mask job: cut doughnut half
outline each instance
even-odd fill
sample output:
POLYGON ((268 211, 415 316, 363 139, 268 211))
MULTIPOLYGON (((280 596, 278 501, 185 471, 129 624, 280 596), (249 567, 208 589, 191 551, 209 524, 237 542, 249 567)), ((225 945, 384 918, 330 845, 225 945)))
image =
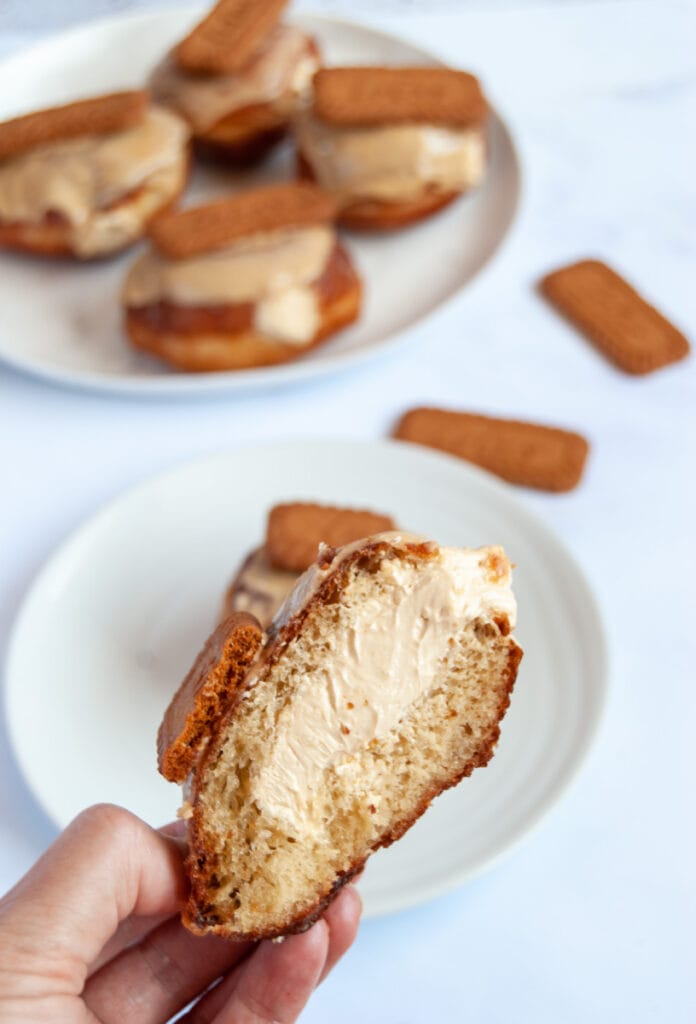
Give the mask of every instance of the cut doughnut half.
POLYGON ((279 936, 308 929, 347 881, 359 872, 371 853, 401 837, 437 795, 489 761, 499 736, 500 722, 508 706, 522 651, 510 634, 516 618, 510 564, 501 548, 451 549, 406 534, 387 533, 336 549, 322 548, 318 562, 302 576, 271 626, 268 639, 230 696, 187 783, 190 852, 186 863, 192 887, 183 922, 193 931, 247 940, 279 936))

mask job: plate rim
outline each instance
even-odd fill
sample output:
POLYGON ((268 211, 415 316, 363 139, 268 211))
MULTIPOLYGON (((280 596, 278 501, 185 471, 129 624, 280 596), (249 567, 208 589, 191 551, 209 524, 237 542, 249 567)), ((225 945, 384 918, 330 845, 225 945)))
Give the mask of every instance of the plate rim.
POLYGON ((529 508, 511 487, 486 471, 450 455, 408 442, 385 439, 376 440, 299 438, 290 440, 243 445, 186 460, 147 477, 122 490, 78 522, 54 548, 33 577, 22 595, 10 627, 3 667, 2 703, 8 738, 13 757, 33 798, 53 825, 62 830, 66 823, 45 800, 22 748, 21 731, 17 723, 15 709, 17 686, 13 681, 25 631, 37 601, 53 575, 92 531, 99 528, 133 499, 190 469, 227 462, 231 458, 275 452, 302 451, 306 457, 307 448, 340 449, 344 456, 351 452, 362 454, 367 449, 378 449, 387 457, 395 451, 406 452, 418 460, 469 476, 487 494, 524 522, 525 528, 542 535, 555 554, 559 552, 572 576, 573 589, 582 596, 585 618, 589 617, 593 630, 593 659, 598 667, 583 729, 575 742, 573 760, 556 777, 534 811, 496 853, 482 858, 478 864, 450 871, 443 880, 434 879, 403 895, 371 896, 366 918, 375 918, 420 905, 442 896, 498 865, 536 832, 575 784, 586 764, 605 720, 611 680, 610 648, 601 607, 590 581, 573 554, 556 531, 535 511, 529 508))
MULTIPOLYGON (((502 236, 493 250, 480 264, 472 276, 433 308, 416 317, 404 328, 393 330, 374 342, 355 351, 325 355, 320 359, 298 359, 276 366, 233 371, 193 373, 180 372, 145 374, 131 377, 81 370, 70 371, 43 365, 14 354, 0 351, 0 363, 25 376, 73 390, 115 395, 136 400, 144 399, 199 398, 223 392, 249 394, 299 385, 334 375, 342 370, 353 370, 391 353, 401 344, 407 342, 414 328, 423 324, 446 309, 466 292, 480 283, 510 243, 516 231, 525 191, 525 176, 521 150, 515 139, 508 116, 502 114, 497 101, 490 103, 491 118, 505 139, 510 152, 515 173, 515 186, 509 220, 502 236)), ((0 62, 0 75, 21 69, 26 59, 38 58, 57 44, 69 44, 94 31, 108 31, 129 22, 155 23, 173 15, 180 16, 188 10, 203 9, 201 4, 177 7, 170 6, 142 11, 126 11, 120 14, 91 19, 19 49, 0 62)), ((290 20, 300 23, 308 21, 363 31, 386 41, 411 47, 439 67, 447 63, 439 54, 406 37, 375 27, 359 19, 336 17, 312 10, 289 13, 290 20)))

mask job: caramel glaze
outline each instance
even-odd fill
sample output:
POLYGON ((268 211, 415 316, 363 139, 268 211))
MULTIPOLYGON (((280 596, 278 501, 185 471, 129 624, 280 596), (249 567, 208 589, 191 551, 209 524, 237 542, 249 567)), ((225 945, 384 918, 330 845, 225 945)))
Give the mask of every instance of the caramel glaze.
MULTIPOLYGON (((55 210, 49 210, 39 221, 32 223, 17 221, 0 223, 0 246, 39 255, 62 256, 69 258, 77 258, 70 240, 71 225, 67 217, 55 210)), ((153 219, 175 207, 185 189, 190 175, 191 155, 189 146, 186 166, 181 185, 178 191, 149 217, 144 218, 143 232, 153 219)), ((108 204, 99 207, 96 212, 108 212, 136 201, 148 188, 148 182, 144 181, 134 189, 118 197, 108 204)), ((91 261, 110 258, 120 253, 120 249, 89 257, 91 261)))
MULTIPOLYGON (((345 227, 361 230, 377 231, 390 230, 408 225, 427 217, 452 203, 462 193, 454 191, 444 192, 433 190, 424 184, 422 196, 415 199, 391 201, 377 199, 362 199, 354 200, 341 209, 337 221, 345 227)), ((297 173, 300 180, 317 181, 312 168, 306 157, 300 152, 297 157, 297 173)))

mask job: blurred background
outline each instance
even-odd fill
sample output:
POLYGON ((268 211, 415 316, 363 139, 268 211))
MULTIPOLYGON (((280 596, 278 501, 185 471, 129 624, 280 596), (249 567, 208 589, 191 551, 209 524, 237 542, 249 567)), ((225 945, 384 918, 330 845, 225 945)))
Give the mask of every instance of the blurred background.
MULTIPOLYGON (((88 20, 142 8, 152 9, 194 6, 184 0, 154 0, 147 2, 140 0, 67 0, 60 4, 45 0, 32 0, 31 4, 17 0, 4 0, 0 6, 0 28, 9 32, 46 32, 88 20)), ((299 10, 303 9, 349 17, 362 17, 376 14, 449 13, 472 10, 501 10, 545 5, 537 0, 308 0, 300 0, 293 6, 299 10)), ((546 5, 558 7, 577 7, 577 0, 546 0, 546 5)), ((585 0, 583 2, 601 6, 605 0, 585 0)))
MULTIPOLYGON (((696 846, 693 806, 695 705, 693 614, 696 418, 695 358, 647 378, 629 378, 614 371, 539 300, 534 284, 551 268, 594 253, 616 266, 692 338, 696 324, 696 4, 676 0, 299 0, 293 8, 349 17, 392 31, 478 73, 510 128, 521 156, 524 186, 519 218, 503 250, 473 288, 409 333, 406 344, 373 364, 298 389, 200 402, 140 402, 56 388, 0 366, 0 462, 4 495, 0 503, 0 650, 33 576, 58 543, 104 502, 152 474, 213 451, 270 440, 320 436, 369 440, 386 436, 408 405, 435 404, 580 428, 593 445, 586 480, 571 496, 521 492, 524 502, 554 529, 582 565, 600 600, 612 646, 612 688, 602 732, 577 783, 547 822, 504 864, 449 896, 395 917, 368 922, 345 964, 318 993, 302 1020, 312 1024, 379 1020, 383 1024, 425 1024, 484 1020, 489 1024, 579 1024, 613 1022, 691 1024, 696 1018, 693 954, 696 846)), ((56 833, 18 772, 0 720, 0 892, 21 874, 56 833)), ((192 6, 179 0, 31 0, 0 0, 0 52, 4 55, 51 32, 128 10, 192 6)))

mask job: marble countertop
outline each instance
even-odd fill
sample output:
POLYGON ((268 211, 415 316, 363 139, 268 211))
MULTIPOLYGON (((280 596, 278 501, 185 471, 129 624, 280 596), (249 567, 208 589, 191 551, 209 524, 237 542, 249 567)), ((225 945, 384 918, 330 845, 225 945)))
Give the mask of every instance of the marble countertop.
MULTIPOLYGON (((477 72, 508 119, 521 151, 525 180, 522 210, 510 240, 488 271, 448 307, 411 331, 400 348, 349 373, 272 394, 204 401, 132 401, 61 390, 0 367, 0 464, 4 478, 0 508, 0 647, 3 653, 17 607, 32 578, 56 544, 106 500, 149 475, 197 455, 267 439, 321 436, 381 438, 404 407, 427 402, 540 420, 580 429, 594 446, 586 477, 578 491, 562 496, 522 492, 523 499, 560 534, 586 570, 603 610, 611 642, 612 684, 607 713, 598 741, 573 789, 526 843, 494 870, 443 899, 399 915, 365 923, 354 950, 316 995, 302 1019, 306 1022, 420 1024, 486 1020, 489 1024, 690 1021, 696 1018, 696 986, 692 969, 696 850, 693 792, 696 724, 693 605, 696 432, 696 359, 645 378, 629 378, 614 370, 537 298, 532 287, 544 270, 591 253, 614 264, 696 339, 696 155, 692 138, 696 112, 695 11, 693 4, 638 2, 523 4, 392 3, 352 4, 362 19, 404 35, 477 72)), ((0 891, 11 885, 55 835, 18 773, 0 722, 0 891)), ((35 38, 37 31, 75 20, 96 4, 32 5, 9 4, 0 15, 5 50, 35 38)), ((132 5, 102 2, 101 11, 132 5)))

